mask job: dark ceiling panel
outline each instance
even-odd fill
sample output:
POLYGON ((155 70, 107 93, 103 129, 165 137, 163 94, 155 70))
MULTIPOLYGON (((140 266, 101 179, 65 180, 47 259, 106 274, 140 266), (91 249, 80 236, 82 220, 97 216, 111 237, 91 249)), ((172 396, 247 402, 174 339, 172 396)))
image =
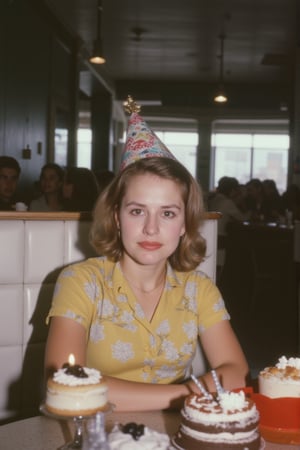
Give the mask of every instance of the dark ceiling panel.
MULTIPOLYGON (((287 89, 291 87, 297 40, 298 0, 188 0, 184 2, 177 0, 103 0, 103 41, 107 62, 104 67, 94 69, 118 84, 137 82, 145 82, 150 96, 153 83, 192 83, 217 84, 219 77, 220 34, 225 33, 224 48, 224 75, 226 84, 244 83, 256 85, 262 83, 284 84, 287 89)), ((91 51, 93 41, 96 37, 97 15, 97 0, 44 0, 72 35, 79 37, 87 55, 91 51)))

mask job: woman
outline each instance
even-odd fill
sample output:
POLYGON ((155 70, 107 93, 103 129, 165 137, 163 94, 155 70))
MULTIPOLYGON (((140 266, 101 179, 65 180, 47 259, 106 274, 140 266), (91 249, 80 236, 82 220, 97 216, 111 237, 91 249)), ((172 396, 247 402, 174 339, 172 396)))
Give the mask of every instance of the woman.
POLYGON ((94 173, 89 168, 75 167, 66 168, 65 178, 63 186, 64 209, 68 211, 92 211, 99 194, 99 187, 94 173))
POLYGON ((63 209, 62 200, 62 188, 64 176, 64 170, 58 165, 54 163, 48 163, 42 167, 39 181, 39 185, 42 195, 37 198, 32 200, 29 207, 30 211, 60 211, 63 209))
MULTIPOLYGON (((219 291, 215 285, 197 269, 205 253, 205 242, 198 232, 203 215, 202 197, 199 186, 187 170, 176 160, 166 157, 152 157, 138 160, 124 168, 101 194, 94 211, 94 219, 91 231, 91 241, 99 254, 104 256, 76 264, 64 270, 59 279, 51 310, 48 317, 51 321, 46 351, 46 370, 50 372, 62 366, 68 359, 68 354, 73 353, 78 364, 98 368, 107 379, 110 401, 116 405, 117 410, 148 410, 180 407, 185 396, 198 389, 192 380, 188 379, 198 335, 209 364, 217 373, 226 389, 244 386, 248 367, 243 353, 229 322, 229 318, 219 291)), ((211 372, 202 375, 201 380, 210 391, 215 389, 211 372)))

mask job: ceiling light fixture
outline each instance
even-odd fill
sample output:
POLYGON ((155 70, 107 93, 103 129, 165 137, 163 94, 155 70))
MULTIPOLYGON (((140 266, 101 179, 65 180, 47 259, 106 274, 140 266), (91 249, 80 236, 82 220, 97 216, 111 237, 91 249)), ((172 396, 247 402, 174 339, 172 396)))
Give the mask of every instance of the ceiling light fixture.
POLYGON ((225 36, 226 35, 222 34, 219 36, 220 40, 221 49, 219 57, 220 61, 220 70, 219 81, 219 85, 217 93, 214 98, 214 102, 219 103, 223 103, 227 102, 228 99, 226 94, 224 90, 224 44, 225 36))
POLYGON ((90 58, 90 62, 94 64, 103 64, 107 61, 106 60, 103 53, 102 34, 102 17, 103 9, 102 0, 98 0, 97 11, 97 36, 95 41, 94 42, 93 53, 91 57, 90 58))

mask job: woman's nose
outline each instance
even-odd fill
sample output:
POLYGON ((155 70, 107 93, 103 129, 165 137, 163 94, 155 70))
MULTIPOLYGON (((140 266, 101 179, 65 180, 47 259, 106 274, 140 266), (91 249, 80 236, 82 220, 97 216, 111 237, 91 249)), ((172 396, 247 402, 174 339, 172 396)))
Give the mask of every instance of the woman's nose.
POLYGON ((157 216, 155 215, 148 214, 146 217, 144 225, 144 232, 149 235, 153 235, 157 233, 159 229, 159 225, 157 216))

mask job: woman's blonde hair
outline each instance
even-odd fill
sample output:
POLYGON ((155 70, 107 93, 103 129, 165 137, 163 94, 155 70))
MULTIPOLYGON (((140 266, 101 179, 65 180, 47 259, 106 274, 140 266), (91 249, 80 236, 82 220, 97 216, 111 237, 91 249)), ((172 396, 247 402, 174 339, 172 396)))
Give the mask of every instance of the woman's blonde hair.
POLYGON ((122 255, 123 247, 116 220, 116 213, 120 208, 122 200, 126 192, 128 184, 132 177, 149 173, 165 179, 172 180, 180 186, 185 207, 185 232, 180 241, 175 251, 169 258, 169 262, 174 269, 180 271, 187 271, 195 269, 199 263, 203 260, 206 250, 206 242, 200 233, 199 228, 203 218, 204 209, 202 192, 197 182, 183 165, 177 161, 169 158, 154 157, 139 160, 131 164, 118 174, 101 194, 95 206, 93 217, 93 221, 90 233, 90 241, 93 246, 99 255, 107 256, 112 261, 119 261, 122 255))

